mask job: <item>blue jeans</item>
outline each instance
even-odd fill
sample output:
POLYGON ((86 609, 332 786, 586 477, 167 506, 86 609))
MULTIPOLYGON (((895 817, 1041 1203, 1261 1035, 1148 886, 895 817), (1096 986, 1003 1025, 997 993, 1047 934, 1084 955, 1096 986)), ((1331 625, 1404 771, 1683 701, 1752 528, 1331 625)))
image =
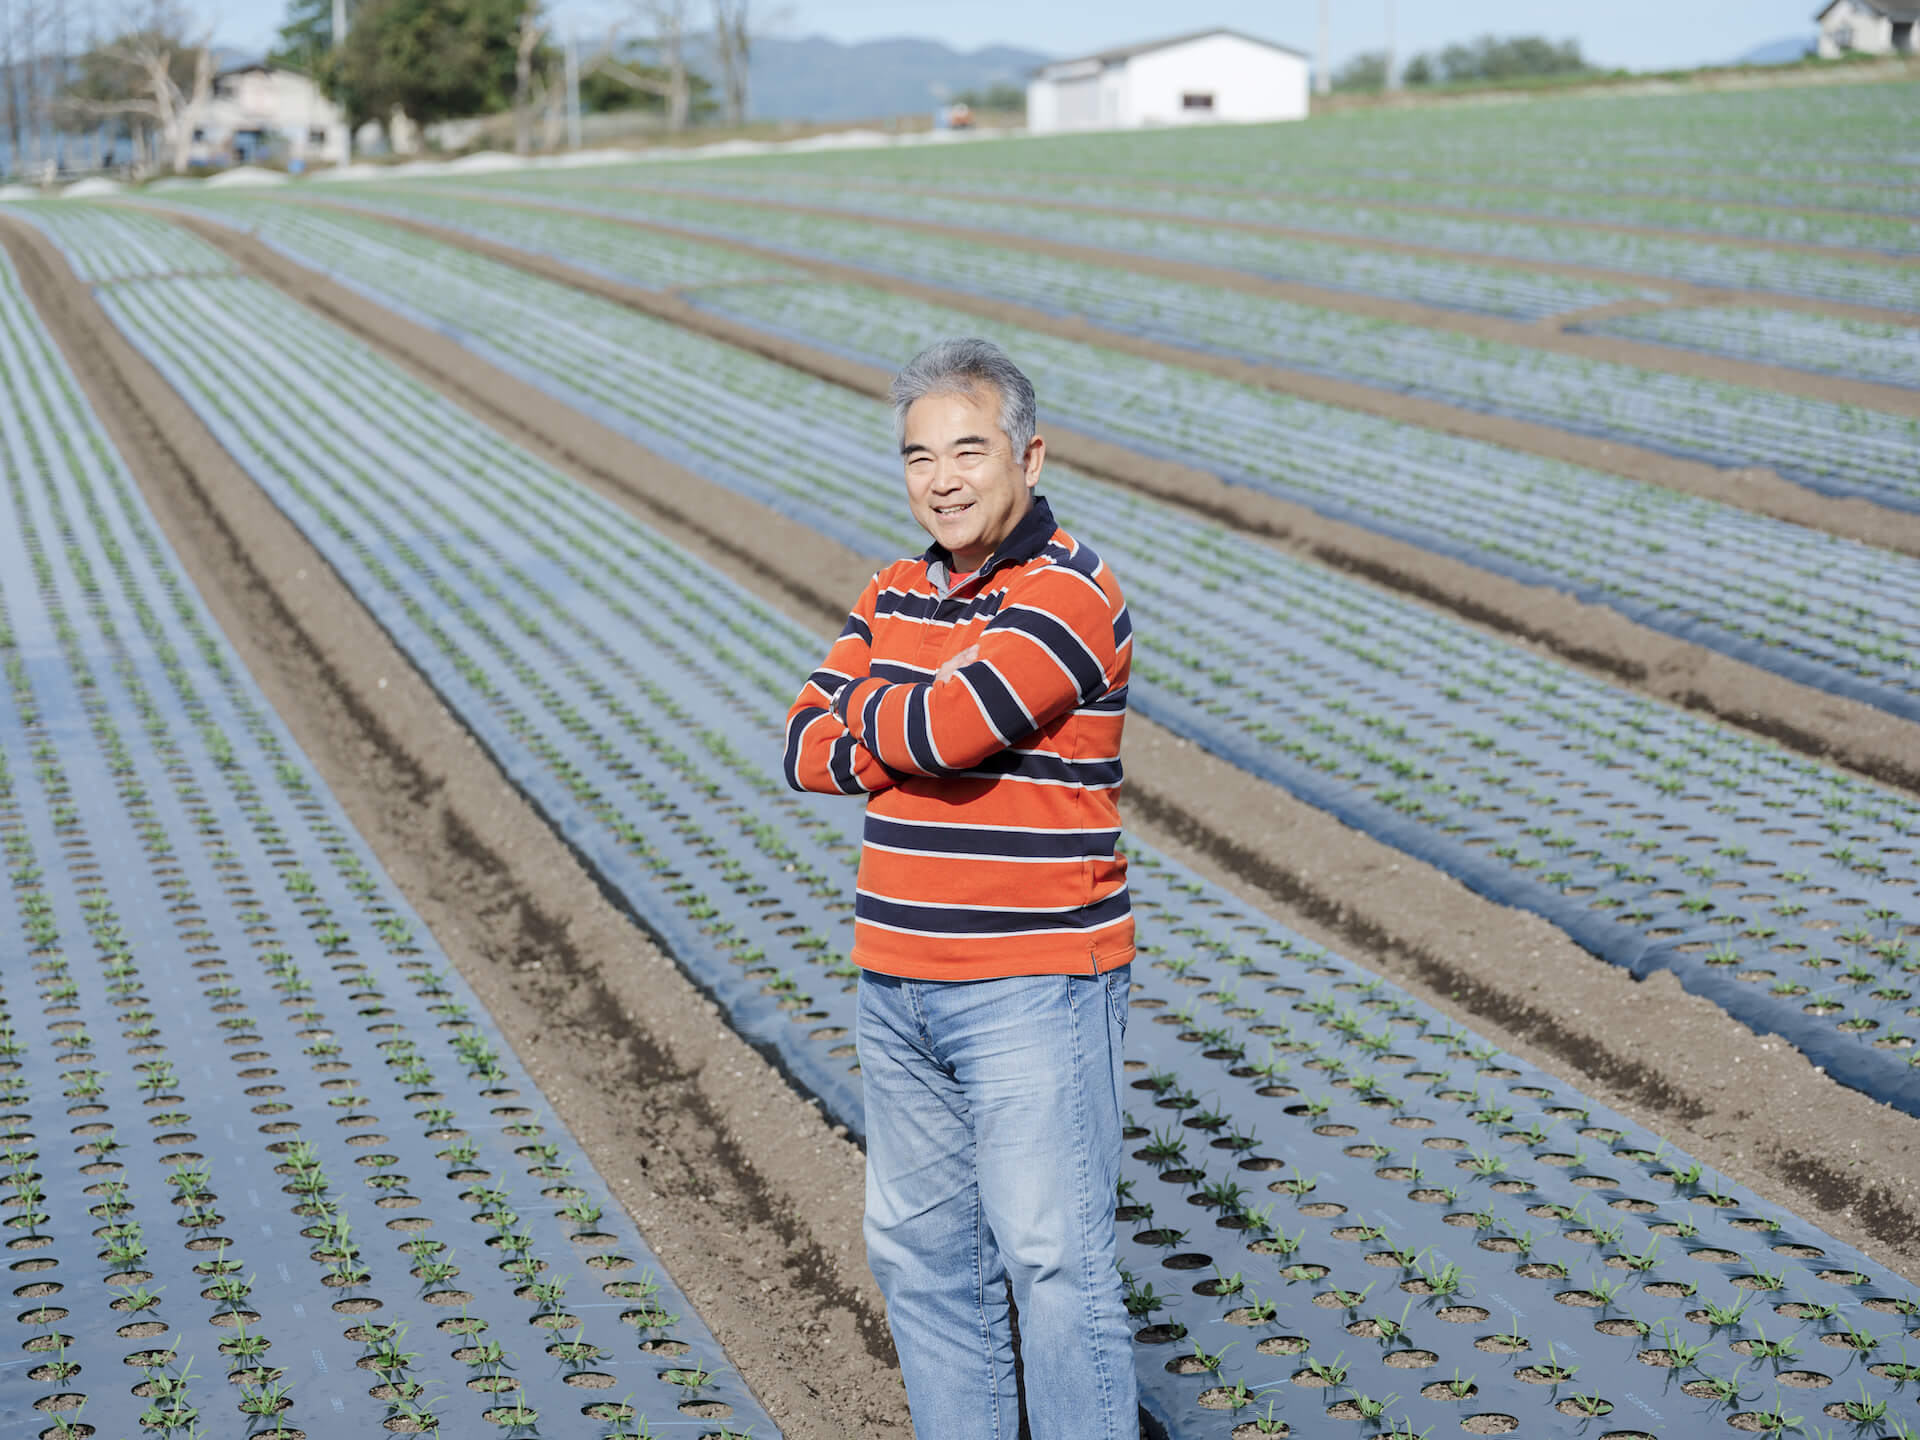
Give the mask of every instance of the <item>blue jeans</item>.
POLYGON ((1028 1418, 1034 1440, 1137 1440, 1139 1428, 1132 1344, 1118 1271, 1114 1215, 1121 1154, 1121 1066, 1130 966, 1099 975, 1050 975, 963 982, 917 981, 863 972, 859 984, 858 1044, 867 1128, 866 1237, 869 1263, 884 1295, 918 1440, 1015 1440, 1020 1425, 1005 1282, 1010 1279, 1019 1316, 1028 1418))

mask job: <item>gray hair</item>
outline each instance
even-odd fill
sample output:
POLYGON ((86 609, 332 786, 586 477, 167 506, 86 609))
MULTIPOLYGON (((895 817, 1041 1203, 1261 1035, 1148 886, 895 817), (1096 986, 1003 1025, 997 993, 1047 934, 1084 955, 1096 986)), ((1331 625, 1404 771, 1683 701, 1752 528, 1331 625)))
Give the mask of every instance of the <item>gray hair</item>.
POLYGON ((1016 461, 1025 454, 1038 426, 1035 390, 1030 380, 997 344, 981 337, 958 337, 940 340, 922 350, 893 377, 890 388, 896 443, 903 441, 907 411, 915 401, 931 395, 961 393, 985 386, 998 393, 1000 401, 1000 424, 1016 461))

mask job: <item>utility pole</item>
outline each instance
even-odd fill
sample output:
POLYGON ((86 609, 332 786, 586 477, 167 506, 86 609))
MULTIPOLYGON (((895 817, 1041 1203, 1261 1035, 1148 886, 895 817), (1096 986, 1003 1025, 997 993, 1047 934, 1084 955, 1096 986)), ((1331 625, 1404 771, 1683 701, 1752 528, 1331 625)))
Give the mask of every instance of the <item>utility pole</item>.
POLYGON ((1319 0, 1317 55, 1315 66, 1315 90, 1320 95, 1325 96, 1331 93, 1330 44, 1330 0, 1319 0))
POLYGON ((1385 0, 1386 20, 1385 68, 1383 86, 1389 92, 1399 89, 1396 60, 1396 0, 1385 0))
MULTIPOLYGON (((331 33, 331 48, 337 53, 343 46, 347 31, 347 0, 332 0, 331 33)), ((345 134, 344 163, 352 163, 354 147, 354 128, 345 104, 341 102, 336 107, 345 134)))
POLYGON ((578 151, 582 146, 582 131, 580 93, 580 70, 576 36, 570 24, 566 44, 565 57, 566 107, 569 149, 578 151))

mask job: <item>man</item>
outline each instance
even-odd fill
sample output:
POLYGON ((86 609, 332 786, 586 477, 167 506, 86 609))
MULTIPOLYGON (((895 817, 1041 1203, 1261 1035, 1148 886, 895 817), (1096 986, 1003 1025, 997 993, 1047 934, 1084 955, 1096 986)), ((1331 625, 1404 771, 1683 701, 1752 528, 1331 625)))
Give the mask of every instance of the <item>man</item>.
POLYGON ((860 967, 857 1044, 864 1086, 868 1155, 865 1230, 870 1265, 884 1294, 919 1440, 1014 1440, 1019 1427, 1006 1282, 1019 1312, 1028 1417, 1035 1440, 1138 1440, 1138 1407, 1113 1224, 1121 1145, 1121 1055, 1134 939, 1117 810, 1131 627, 1113 572, 1060 528, 1035 488, 1045 459, 1031 383, 996 345, 965 338, 931 345, 894 377, 892 397, 910 510, 935 543, 877 573, 789 714, 785 767, 795 789, 869 795, 852 957, 860 967))

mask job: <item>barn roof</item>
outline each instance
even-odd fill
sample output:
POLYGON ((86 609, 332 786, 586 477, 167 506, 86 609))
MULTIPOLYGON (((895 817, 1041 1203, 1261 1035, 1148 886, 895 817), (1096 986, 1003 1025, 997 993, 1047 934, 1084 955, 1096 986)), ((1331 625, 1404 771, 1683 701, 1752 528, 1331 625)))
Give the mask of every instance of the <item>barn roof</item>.
MULTIPOLYGON (((1893 21, 1920 21, 1920 0, 1853 0, 1857 5, 1893 21)), ((1822 21, 1841 0, 1828 0, 1814 16, 1815 22, 1822 21)))
POLYGON ((1212 27, 1204 29, 1112 48, 1084 55, 1067 57, 1048 62, 1043 71, 1059 66, 1075 65, 1097 62, 1108 65, 1120 63, 1140 55, 1219 35, 1230 36, 1264 48, 1305 59, 1304 52, 1227 27, 1212 27))

